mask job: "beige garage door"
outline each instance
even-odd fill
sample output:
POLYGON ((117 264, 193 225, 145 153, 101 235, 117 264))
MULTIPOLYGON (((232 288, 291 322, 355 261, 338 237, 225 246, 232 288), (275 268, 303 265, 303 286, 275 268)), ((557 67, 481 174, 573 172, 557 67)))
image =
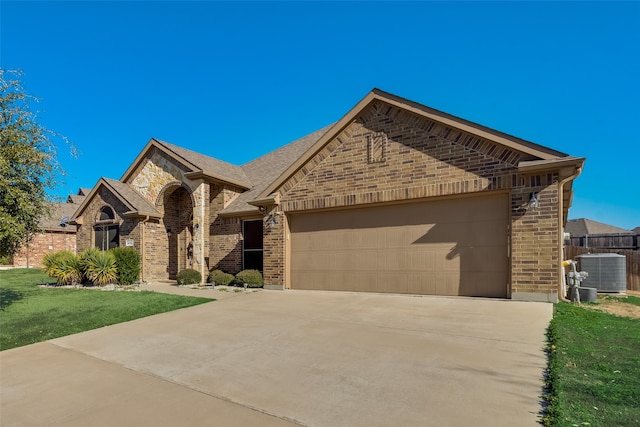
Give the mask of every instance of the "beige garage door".
POLYGON ((292 289, 359 291, 495 297, 506 297, 508 284, 508 195, 501 194, 492 196, 459 198, 434 201, 290 215, 291 285, 292 289))

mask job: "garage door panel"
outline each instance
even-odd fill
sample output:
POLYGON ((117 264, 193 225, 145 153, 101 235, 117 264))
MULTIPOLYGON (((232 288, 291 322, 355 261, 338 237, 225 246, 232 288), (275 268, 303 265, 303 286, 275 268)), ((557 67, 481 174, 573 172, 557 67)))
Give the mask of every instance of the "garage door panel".
POLYGON ((476 271, 503 271, 508 268, 507 256, 506 249, 502 246, 484 246, 481 250, 477 250, 474 248, 468 248, 461 258, 464 257, 465 261, 460 266, 461 271, 471 272, 476 271), (497 254, 504 250, 503 262, 496 262, 497 254))
POLYGON ((291 235, 291 287, 297 289, 317 289, 449 295, 463 295, 505 297, 508 283, 507 228, 509 210, 506 195, 494 195, 487 197, 476 197, 310 213, 290 215, 289 220, 291 235))

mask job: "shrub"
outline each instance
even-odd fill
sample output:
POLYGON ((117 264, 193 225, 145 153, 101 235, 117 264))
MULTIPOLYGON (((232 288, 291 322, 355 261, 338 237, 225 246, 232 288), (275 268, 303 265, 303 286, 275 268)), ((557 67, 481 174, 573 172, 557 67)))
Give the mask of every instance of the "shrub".
POLYGON ((258 288, 263 286, 263 278, 261 274, 258 270, 244 270, 235 275, 234 283, 238 285, 243 285, 246 283, 248 287, 253 288, 258 288))
POLYGON ((184 269, 177 274, 177 281, 179 285, 183 285, 200 284, 202 280, 202 277, 200 272, 196 270, 192 269, 184 269))
POLYGON ((99 255, 96 255, 102 251, 95 247, 94 247, 83 250, 78 256, 81 262, 84 280, 88 282, 87 268, 94 263, 94 259, 99 255))
POLYGON ((226 286, 230 284, 234 280, 234 276, 228 273, 226 273, 221 270, 214 270, 209 273, 208 279, 209 283, 213 283, 215 285, 221 285, 226 286))
POLYGON ((115 257, 117 269, 117 282, 121 285, 130 285, 134 283, 139 279, 140 271, 140 257, 138 252, 134 248, 128 247, 117 247, 110 250, 114 257, 115 257))
POLYGON ((57 280, 58 285, 75 285, 81 282, 83 275, 83 267, 80 258, 69 251, 61 251, 53 253, 47 253, 43 259, 44 272, 57 280))
POLYGON ((115 282, 117 277, 117 270, 115 256, 110 252, 104 252, 99 250, 96 252, 90 252, 83 259, 83 264, 85 268, 85 276, 95 285, 104 285, 115 282))
POLYGON ((12 260, 11 257, 7 256, 0 256, 0 265, 10 265, 12 264, 12 260))

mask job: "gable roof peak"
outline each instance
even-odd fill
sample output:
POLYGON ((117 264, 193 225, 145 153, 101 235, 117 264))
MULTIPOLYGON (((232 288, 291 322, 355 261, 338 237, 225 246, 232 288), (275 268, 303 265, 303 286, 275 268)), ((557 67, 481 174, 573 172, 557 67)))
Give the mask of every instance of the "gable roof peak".
POLYGON ((370 92, 355 105, 304 153, 301 157, 294 162, 274 181, 270 184, 258 195, 257 199, 265 199, 274 192, 290 177, 305 164, 327 144, 355 120, 367 108, 376 100, 389 104, 398 108, 457 129, 461 130, 528 155, 533 159, 544 160, 549 160, 568 157, 567 154, 515 137, 481 125, 426 106, 390 93, 374 87, 370 92))
POLYGON ((195 174, 190 178, 199 178, 203 177, 231 184, 244 189, 251 188, 251 183, 244 172, 241 167, 173 144, 167 142, 156 138, 151 138, 132 164, 122 176, 121 181, 127 182, 137 168, 137 167, 151 149, 156 148, 183 164, 190 170, 186 172, 195 174))
POLYGON ((124 212, 124 216, 147 216, 155 218, 161 218, 160 214, 155 207, 150 203, 129 184, 124 182, 109 178, 101 177, 73 214, 72 221, 76 221, 94 198, 100 187, 104 187, 120 201, 130 211, 124 212))

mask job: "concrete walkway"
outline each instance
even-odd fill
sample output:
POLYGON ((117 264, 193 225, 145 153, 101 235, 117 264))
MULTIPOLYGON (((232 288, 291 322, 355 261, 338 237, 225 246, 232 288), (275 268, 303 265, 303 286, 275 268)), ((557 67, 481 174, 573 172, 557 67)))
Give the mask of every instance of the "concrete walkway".
POLYGON ((67 426, 132 425, 173 426, 177 425, 266 426, 305 425, 312 426, 536 426, 545 363, 543 334, 552 314, 551 304, 464 298, 450 298, 302 291, 262 291, 248 294, 240 293, 222 300, 7 351, 1 353, 1 426, 63 425, 67 426))

